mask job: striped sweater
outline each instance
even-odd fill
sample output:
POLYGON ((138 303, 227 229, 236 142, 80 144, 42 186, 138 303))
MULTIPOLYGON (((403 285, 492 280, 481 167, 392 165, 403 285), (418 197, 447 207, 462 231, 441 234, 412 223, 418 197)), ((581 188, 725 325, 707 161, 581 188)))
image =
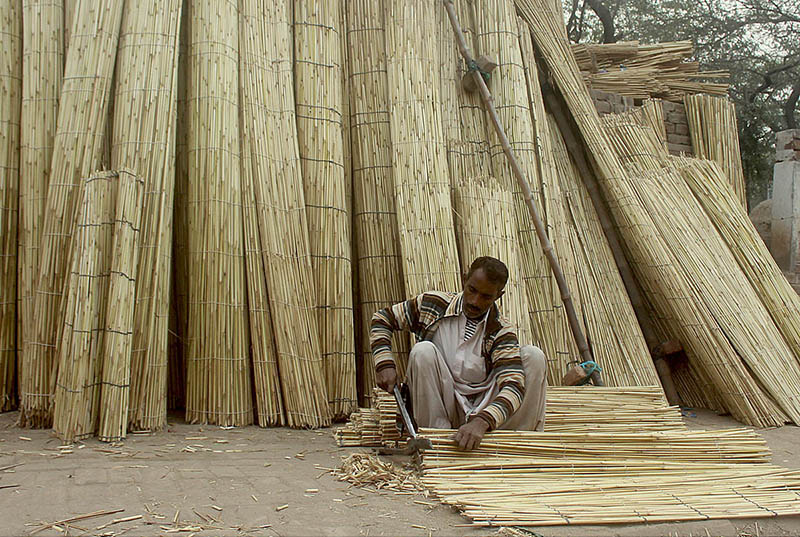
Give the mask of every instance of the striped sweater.
MULTIPOLYGON (((371 346, 377 372, 395 365, 391 347, 392 333, 399 330, 408 330, 415 335, 417 341, 430 341, 437 328, 437 323, 447 317, 458 316, 462 313, 463 293, 450 293, 430 291, 408 300, 378 311, 372 316, 370 336, 371 346)), ((525 384, 518 339, 514 329, 500 315, 494 304, 488 314, 481 353, 487 365, 486 369, 488 376, 494 376, 499 388, 497 395, 477 416, 487 422, 491 431, 502 425, 519 407, 524 396, 525 384)))

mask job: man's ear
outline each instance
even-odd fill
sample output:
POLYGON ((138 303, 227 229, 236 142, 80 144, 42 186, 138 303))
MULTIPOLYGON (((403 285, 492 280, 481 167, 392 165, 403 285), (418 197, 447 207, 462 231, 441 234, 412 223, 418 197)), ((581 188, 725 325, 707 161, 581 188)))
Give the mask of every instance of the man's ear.
POLYGON ((461 274, 461 279, 462 287, 463 289, 466 285, 466 283, 468 279, 466 272, 461 274))

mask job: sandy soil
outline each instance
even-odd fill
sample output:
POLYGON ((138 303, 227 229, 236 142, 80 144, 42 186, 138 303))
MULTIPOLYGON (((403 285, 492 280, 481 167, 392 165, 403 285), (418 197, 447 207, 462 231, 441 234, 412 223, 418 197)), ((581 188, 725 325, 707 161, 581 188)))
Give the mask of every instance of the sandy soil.
MULTIPOLYGON (((0 468, 13 467, 0 471, 0 535, 28 535, 45 524, 97 511, 121 511, 72 523, 70 528, 45 529, 35 535, 85 535, 118 535, 239 536, 254 535, 277 536, 379 536, 483 536, 498 535, 497 530, 465 527, 467 520, 452 509, 422 495, 405 495, 356 489, 334 479, 325 469, 337 467, 342 457, 359 450, 336 448, 330 430, 310 431, 256 428, 230 429, 184 424, 176 417, 167 431, 154 435, 133 435, 123 443, 111 445, 92 439, 64 449, 50 431, 21 430, 15 426, 17 413, 0 414, 0 468), (142 515, 134 520, 109 523, 142 515)), ((542 536, 744 536, 800 535, 800 516, 769 519, 722 520, 671 524, 530 528, 542 536)), ((762 431, 772 450, 775 464, 800 469, 800 432, 796 426, 762 431)), ((711 429, 739 425, 732 420, 703 410, 686 416, 688 426, 711 429)))

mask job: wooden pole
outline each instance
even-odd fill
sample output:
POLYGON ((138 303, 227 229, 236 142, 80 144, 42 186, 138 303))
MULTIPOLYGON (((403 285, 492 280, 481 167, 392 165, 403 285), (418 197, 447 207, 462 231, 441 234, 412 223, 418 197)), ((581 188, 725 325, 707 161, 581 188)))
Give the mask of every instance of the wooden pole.
MULTIPOLYGON (((583 361, 592 361, 592 356, 582 329, 579 323, 572 299, 564 274, 556 257, 551 243, 545 231, 543 223, 533 202, 531 188, 521 169, 509 142, 495 108, 492 96, 479 70, 471 69, 470 71, 474 79, 502 145, 504 153, 508 159, 511 168, 519 184, 535 228, 537 236, 555 277, 573 336, 583 361)), ((476 64, 468 49, 455 12, 452 0, 443 0, 452 25, 460 52, 469 67, 476 64)), ((603 385, 599 375, 596 371, 592 375, 592 380, 595 385, 603 385)))

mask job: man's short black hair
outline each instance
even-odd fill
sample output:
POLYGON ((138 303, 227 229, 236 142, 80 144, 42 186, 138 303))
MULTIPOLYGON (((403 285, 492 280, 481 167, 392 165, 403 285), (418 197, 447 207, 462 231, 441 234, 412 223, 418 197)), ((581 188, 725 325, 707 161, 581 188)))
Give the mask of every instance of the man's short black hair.
POLYGON ((483 256, 475 259, 472 263, 467 274, 467 280, 477 269, 482 269, 488 280, 493 283, 499 285, 500 290, 504 288, 509 276, 507 267, 501 260, 488 256, 483 256))

